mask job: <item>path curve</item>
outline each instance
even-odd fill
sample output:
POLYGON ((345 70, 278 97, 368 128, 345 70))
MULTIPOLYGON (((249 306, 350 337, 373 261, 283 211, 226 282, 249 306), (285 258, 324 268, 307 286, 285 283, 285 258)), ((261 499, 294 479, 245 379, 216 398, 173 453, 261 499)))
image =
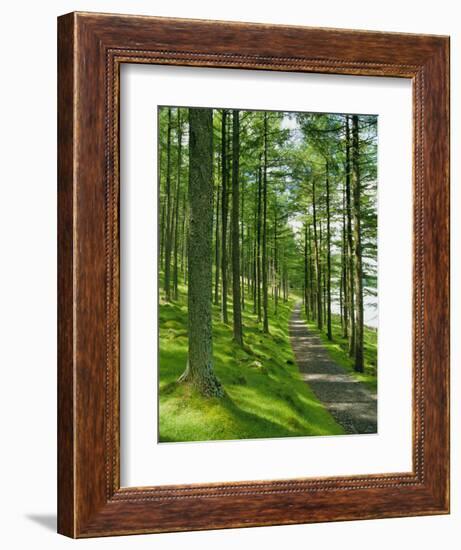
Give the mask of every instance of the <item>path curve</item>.
POLYGON ((338 423, 350 434, 377 433, 377 396, 373 393, 362 383, 358 381, 341 366, 334 362, 318 336, 309 331, 301 313, 301 301, 294 306, 289 328, 291 344, 302 378, 311 388, 317 397, 329 411, 338 423))

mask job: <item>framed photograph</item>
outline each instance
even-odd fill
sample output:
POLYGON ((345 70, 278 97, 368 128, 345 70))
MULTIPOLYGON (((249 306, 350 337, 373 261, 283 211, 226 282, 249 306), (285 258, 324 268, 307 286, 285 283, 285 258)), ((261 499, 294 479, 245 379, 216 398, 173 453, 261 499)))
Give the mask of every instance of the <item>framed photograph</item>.
POLYGON ((58 531, 66 536, 85 537, 437 514, 449 513, 449 37, 71 12, 58 19, 58 230, 59 297, 58 360, 58 531))

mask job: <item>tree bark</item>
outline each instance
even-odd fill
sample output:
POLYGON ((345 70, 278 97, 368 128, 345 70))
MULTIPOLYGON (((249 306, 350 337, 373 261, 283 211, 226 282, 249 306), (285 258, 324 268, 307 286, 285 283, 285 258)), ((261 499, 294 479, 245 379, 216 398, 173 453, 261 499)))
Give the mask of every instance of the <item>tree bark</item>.
POLYGON ((273 274, 274 282, 273 280, 274 288, 274 313, 276 317, 278 310, 279 288, 279 274, 278 243, 278 228, 277 224, 278 220, 277 209, 277 201, 275 197, 274 222, 274 260, 273 267, 274 265, 273 274))
POLYGON ((262 311, 261 288, 261 230, 262 208, 262 176, 261 155, 260 160, 258 172, 258 195, 257 234, 257 306, 258 322, 262 322, 262 311))
POLYGON ((325 243, 323 227, 322 222, 322 218, 319 221, 319 239, 320 261, 321 287, 322 304, 322 308, 323 322, 325 325, 327 316, 326 305, 326 270, 325 266, 326 262, 325 243))
POLYGON ((233 298, 233 336, 234 340, 238 345, 243 346, 242 322, 241 310, 242 306, 241 302, 240 259, 240 239, 239 222, 240 218, 239 211, 240 202, 239 191, 240 182, 239 181, 239 150, 240 146, 239 137, 239 110, 233 110, 232 157, 232 216, 231 220, 232 230, 232 268, 233 274, 232 278, 233 298))
POLYGON ((216 196, 215 233, 215 279, 214 300, 214 304, 217 305, 219 304, 219 293, 220 271, 220 226, 219 222, 220 200, 220 184, 218 180, 216 196))
MULTIPOLYGON (((165 232, 165 215, 166 207, 164 203, 166 201, 163 199, 160 206, 161 211, 160 218, 161 219, 160 226, 160 244, 159 257, 160 267, 164 272, 165 267, 164 262, 164 254, 165 232)), ((161 193, 161 187, 159 187, 159 193, 161 193)))
POLYGON ((228 205, 228 192, 227 187, 228 173, 227 150, 227 111, 223 109, 222 112, 221 137, 222 144, 221 153, 222 185, 222 192, 221 205, 222 213, 221 218, 222 242, 221 261, 222 297, 221 301, 222 307, 221 313, 223 322, 227 324, 228 322, 227 302, 228 284, 227 235, 228 205))
POLYGON ((346 224, 346 212, 345 187, 344 185, 342 196, 342 240, 341 263, 341 284, 343 299, 343 319, 342 336, 347 339, 349 338, 348 327, 348 306, 349 300, 347 280, 347 264, 348 260, 347 247, 346 224))
POLYGON ((304 230, 304 303, 306 319, 309 320, 310 316, 309 307, 309 297, 308 276, 308 260, 309 262, 308 253, 308 225, 305 221, 304 230))
POLYGON ((315 292, 314 291, 314 263, 312 251, 311 230, 311 226, 309 223, 308 230, 308 251, 309 259, 308 257, 309 269, 309 306, 311 317, 311 319, 316 319, 316 310, 314 296, 315 292))
MULTIPOLYGON (((254 216, 253 239, 253 285, 252 289, 253 301, 253 313, 257 314, 258 309, 257 298, 257 286, 258 282, 257 277, 257 236, 258 214, 258 185, 259 177, 257 174, 256 179, 257 183, 255 186, 254 209, 254 216)), ((259 165, 258 167, 258 175, 259 173, 259 165)))
POLYGON ((178 107, 177 114, 177 123, 178 127, 177 142, 178 149, 177 164, 177 185, 175 195, 174 227, 173 259, 173 292, 174 300, 178 301, 178 254, 179 240, 178 236, 179 226, 179 208, 180 196, 181 178, 182 156, 182 125, 180 109, 178 107))
POLYGON ((267 148, 267 112, 264 112, 264 155, 263 178, 263 232, 262 255, 262 275, 263 297, 263 333, 269 333, 268 306, 268 270, 267 247, 267 148))
POLYGON ((326 167, 326 202, 327 224, 327 237, 326 241, 327 253, 327 336, 329 340, 332 340, 331 311, 331 242, 330 197, 329 167, 327 160, 326 167))
POLYGON ((167 144, 167 155, 166 178, 166 220, 165 243, 165 260, 164 283, 165 298, 167 302, 171 301, 171 263, 172 241, 172 217, 171 194, 171 131, 172 127, 171 116, 171 108, 168 108, 167 144))
POLYGON ((346 115, 346 208, 347 220, 348 262, 347 276, 349 284, 348 292, 349 296, 349 305, 348 305, 350 324, 349 339, 349 355, 353 358, 355 351, 355 304, 354 295, 355 291, 354 286, 354 269, 353 244, 351 202, 351 164, 350 153, 351 149, 350 128, 350 122, 349 115, 346 115))
POLYGON ((212 203, 213 191, 212 166, 213 122, 213 109, 189 109, 189 187, 188 196, 190 207, 190 217, 188 246, 189 268, 188 303, 188 334, 189 342, 187 367, 179 381, 192 384, 203 396, 220 397, 224 395, 223 388, 214 374, 212 360, 212 247, 213 213, 212 203))
POLYGON ((341 274, 339 284, 339 297, 340 317, 341 333, 343 336, 344 326, 344 317, 343 296, 343 283, 342 272, 341 274))
POLYGON ((353 209, 354 231, 354 242, 355 246, 354 250, 355 262, 354 283, 356 294, 355 329, 355 346, 354 350, 355 368, 357 372, 364 372, 363 351, 363 294, 362 271, 361 227, 361 208, 360 204, 361 194, 360 168, 359 159, 359 139, 358 116, 353 114, 352 123, 353 149, 353 209))
POLYGON ((182 268, 183 282, 185 286, 187 282, 187 252, 188 230, 188 210, 186 197, 188 192, 184 190, 183 195, 184 195, 183 206, 182 231, 181 229, 182 237, 182 256, 181 265, 182 268))
POLYGON ((317 230, 317 213, 316 196, 316 192, 315 177, 312 184, 312 195, 313 217, 314 243, 315 262, 316 270, 316 279, 317 287, 316 291, 317 309, 317 325, 320 330, 324 329, 323 328, 322 295, 322 283, 321 276, 319 246, 317 230))
POLYGON ((244 208, 245 204, 244 199, 245 195, 245 191, 242 180, 242 189, 239 193, 241 197, 241 207, 240 211, 241 221, 241 238, 240 251, 241 257, 240 261, 241 271, 241 308, 243 312, 245 308, 245 273, 246 269, 245 256, 245 236, 244 213, 244 208))
MULTIPOLYGON (((165 234, 165 220, 166 204, 165 206, 166 198, 163 192, 162 182, 163 166, 164 149, 162 145, 159 150, 158 168, 158 190, 160 201, 160 211, 159 215, 160 223, 159 251, 159 269, 164 271, 165 267, 164 262, 165 234)), ((159 130, 162 123, 161 122, 159 117, 159 130)), ((159 132, 159 141, 160 139, 160 131, 159 132)))

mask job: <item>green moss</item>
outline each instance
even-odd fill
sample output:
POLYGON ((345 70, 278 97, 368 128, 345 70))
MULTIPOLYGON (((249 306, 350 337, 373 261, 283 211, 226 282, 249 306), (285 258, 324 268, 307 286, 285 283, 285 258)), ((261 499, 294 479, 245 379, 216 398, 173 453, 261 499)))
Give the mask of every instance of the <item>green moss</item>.
POLYGON ((224 325, 220 320, 219 306, 213 306, 213 355, 215 372, 225 389, 225 398, 205 398, 187 385, 178 384, 177 380, 185 369, 187 354, 187 326, 186 289, 182 286, 178 302, 169 304, 160 302, 159 313, 160 338, 159 365, 159 438, 161 442, 217 440, 344 434, 344 432, 302 379, 295 363, 289 340, 288 325, 294 300, 284 304, 279 302, 278 313, 276 317, 271 303, 270 322, 270 335, 263 334, 252 311, 253 307, 252 301, 246 298, 246 306, 243 312, 244 338, 244 349, 232 342, 232 303, 229 299, 229 325, 224 325))

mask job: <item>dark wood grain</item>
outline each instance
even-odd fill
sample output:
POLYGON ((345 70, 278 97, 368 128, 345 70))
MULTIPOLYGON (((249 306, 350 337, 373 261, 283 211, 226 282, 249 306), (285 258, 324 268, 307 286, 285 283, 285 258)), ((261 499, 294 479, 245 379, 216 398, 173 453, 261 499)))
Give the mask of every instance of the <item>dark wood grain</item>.
POLYGON ((58 165, 59 213, 59 372, 58 381, 59 403, 58 437, 59 481, 58 531, 72 537, 203 529, 447 513, 449 508, 449 153, 449 40, 445 37, 127 16, 77 13, 59 18, 59 161, 58 165), (414 80, 414 252, 413 307, 414 313, 413 362, 413 471, 369 476, 133 488, 119 488, 119 169, 119 67, 123 62, 403 77, 414 80))
POLYGON ((58 177, 58 359, 58 440, 57 444, 58 456, 58 531, 75 537, 74 522, 75 513, 74 502, 74 492, 76 488, 74 484, 75 463, 73 455, 74 449, 74 401, 73 314, 74 297, 73 280, 73 257, 74 247, 73 228, 73 214, 74 210, 73 195, 74 131, 73 110, 74 94, 74 74, 73 70, 74 42, 73 38, 74 22, 73 14, 58 20, 58 140, 59 150, 57 171, 58 177))

